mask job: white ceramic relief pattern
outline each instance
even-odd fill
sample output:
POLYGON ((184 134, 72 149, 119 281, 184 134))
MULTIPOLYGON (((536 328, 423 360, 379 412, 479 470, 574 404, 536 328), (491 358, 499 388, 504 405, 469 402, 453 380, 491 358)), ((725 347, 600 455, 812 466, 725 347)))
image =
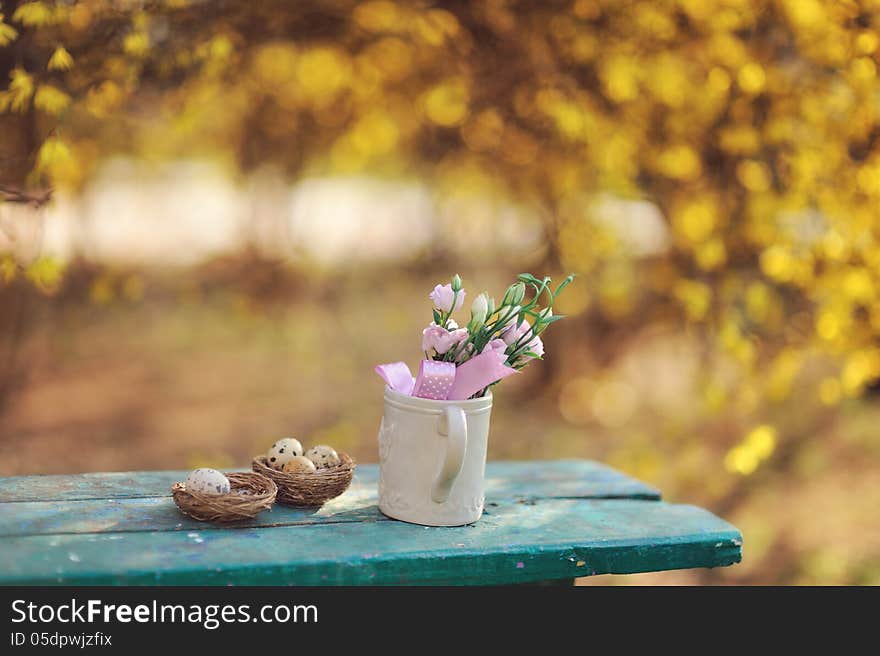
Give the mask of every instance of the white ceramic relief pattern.
POLYGON ((394 426, 390 421, 386 424, 384 416, 381 421, 380 427, 378 435, 379 455, 380 464, 386 462, 390 453, 392 445, 394 426))
POLYGON ((400 494, 394 491, 390 491, 383 489, 380 493, 380 502, 382 506, 395 511, 408 511, 411 507, 410 503, 400 494))
POLYGON ((379 501, 382 506, 395 511, 406 511, 412 507, 401 494, 388 489, 380 475, 378 486, 379 501))

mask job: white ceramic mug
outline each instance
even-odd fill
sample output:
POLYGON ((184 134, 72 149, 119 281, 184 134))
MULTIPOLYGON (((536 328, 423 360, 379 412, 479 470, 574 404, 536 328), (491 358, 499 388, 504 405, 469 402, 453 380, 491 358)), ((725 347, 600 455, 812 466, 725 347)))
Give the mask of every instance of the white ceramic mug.
POLYGON ((380 467, 379 492, 379 510, 389 517, 418 524, 436 526, 457 526, 474 522, 480 518, 484 504, 484 478, 492 399, 491 392, 481 398, 459 401, 441 401, 408 396, 386 387, 384 394, 384 412, 378 436, 380 467))

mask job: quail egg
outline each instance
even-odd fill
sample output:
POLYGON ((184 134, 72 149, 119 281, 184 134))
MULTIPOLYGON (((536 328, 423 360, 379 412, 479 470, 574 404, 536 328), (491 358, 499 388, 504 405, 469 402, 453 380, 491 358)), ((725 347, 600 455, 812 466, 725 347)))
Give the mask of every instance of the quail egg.
POLYGON ((267 451, 266 458, 268 466, 275 469, 282 470, 284 464, 292 458, 303 455, 303 446, 296 438, 288 437, 275 442, 267 451))
POLYGON ((189 474, 185 482, 188 491, 206 494, 228 494, 231 488, 229 479, 222 473, 214 469, 206 468, 199 468, 189 474))
POLYGON ((307 458, 302 456, 293 456, 293 457, 285 461, 282 470, 288 473, 303 473, 314 472, 316 468, 315 464, 307 458))
POLYGON ((308 450, 305 454, 307 458, 313 462, 318 469, 335 467, 340 464, 340 459, 336 451, 331 447, 327 445, 316 445, 308 450))

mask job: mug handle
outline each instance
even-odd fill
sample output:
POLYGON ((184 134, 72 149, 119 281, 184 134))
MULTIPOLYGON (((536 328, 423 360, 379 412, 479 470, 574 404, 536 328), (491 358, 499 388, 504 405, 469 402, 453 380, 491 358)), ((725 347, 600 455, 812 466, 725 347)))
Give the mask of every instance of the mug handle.
POLYGON ((446 501, 451 491, 452 486, 460 473, 463 464, 467 443, 467 426, 465 412, 458 406, 447 406, 441 415, 438 424, 438 433, 447 437, 446 453, 442 469, 433 484, 431 494, 433 502, 442 503, 446 501))

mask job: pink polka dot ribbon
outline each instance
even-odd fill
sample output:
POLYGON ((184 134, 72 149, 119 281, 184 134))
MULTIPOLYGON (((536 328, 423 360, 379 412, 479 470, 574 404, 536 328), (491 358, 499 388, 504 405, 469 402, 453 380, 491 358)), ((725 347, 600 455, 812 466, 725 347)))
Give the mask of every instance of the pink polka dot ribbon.
POLYGON ((446 400, 455 380, 456 368, 455 363, 427 360, 423 360, 420 364, 419 373, 416 379, 412 393, 415 397, 439 400, 446 400))
POLYGON ((490 350, 484 350, 483 352, 458 366, 455 375, 454 383, 445 398, 449 400, 462 400, 467 399, 476 394, 489 385, 510 375, 517 373, 516 369, 509 367, 504 364, 506 358, 503 354, 490 350))
POLYGON ((491 384, 517 372, 504 364, 505 356, 495 351, 487 350, 456 367, 455 363, 429 360, 423 360, 420 365, 418 377, 414 379, 407 365, 402 362, 379 365, 374 369, 385 381, 391 389, 406 395, 435 400, 463 400, 469 398, 491 384))

